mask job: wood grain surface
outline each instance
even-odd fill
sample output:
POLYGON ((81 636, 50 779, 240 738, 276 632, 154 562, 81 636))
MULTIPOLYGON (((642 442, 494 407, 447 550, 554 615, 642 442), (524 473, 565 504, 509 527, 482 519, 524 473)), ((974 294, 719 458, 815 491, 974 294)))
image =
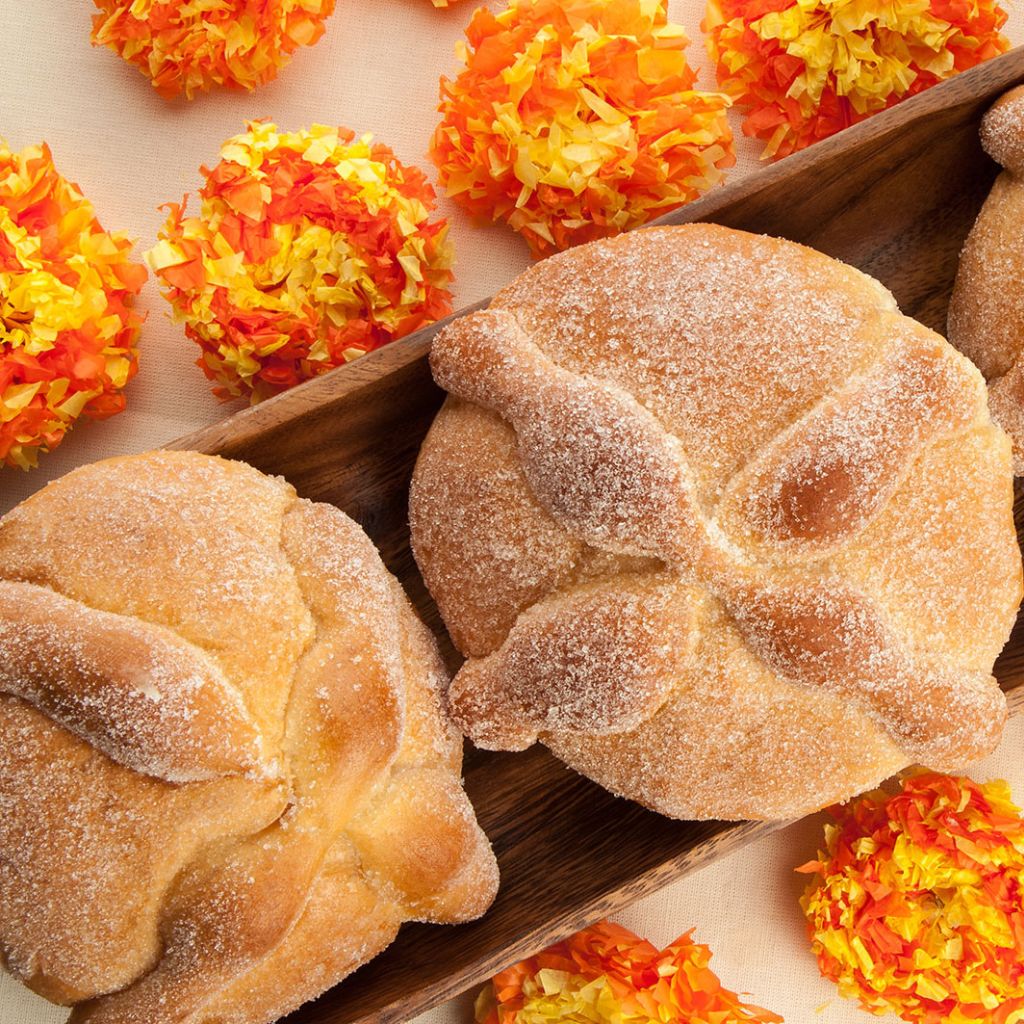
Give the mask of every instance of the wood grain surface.
MULTIPOLYGON (((390 949, 334 990, 289 1018, 297 1024, 401 1021, 479 983, 496 970, 778 826, 672 822, 612 796, 563 767, 540 747, 522 754, 489 754, 467 750, 466 786, 499 858, 503 882, 497 902, 483 920, 455 928, 408 924, 390 949)), ((960 76, 854 128, 663 218, 662 224, 706 220, 801 241, 870 272, 893 290, 904 311, 941 332, 960 247, 997 170, 977 145, 979 116, 1000 93, 1024 80, 1024 50, 1018 50, 960 76)), ((305 497, 336 503, 364 526, 433 629, 444 634, 409 553, 406 517, 407 485, 418 447, 443 397, 430 380, 426 359, 437 325, 177 443, 175 447, 218 453, 287 477, 305 497)), ((1024 684, 1024 632, 1018 627, 996 670, 1007 691, 1024 684)), ((1010 695, 1014 709, 1024 706, 1023 687, 1010 695)), ((1018 528, 1024 527, 1024 502, 1018 493, 1018 528)), ((447 656, 454 665, 455 654, 443 636, 447 656)))

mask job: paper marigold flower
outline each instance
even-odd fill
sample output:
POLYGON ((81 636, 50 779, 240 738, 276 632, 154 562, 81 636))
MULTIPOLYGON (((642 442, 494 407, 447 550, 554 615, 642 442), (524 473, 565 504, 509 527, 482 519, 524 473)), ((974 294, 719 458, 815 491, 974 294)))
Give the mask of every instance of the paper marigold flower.
POLYGON ((143 264, 129 260, 132 243, 125 235, 105 232, 89 200, 56 170, 49 148, 44 144, 13 152, 0 138, 0 464, 27 469, 36 466, 39 453, 55 449, 80 415, 101 420, 124 410, 123 387, 138 369, 136 343, 141 320, 129 307, 148 276, 143 264))
POLYGON ((1004 781, 978 785, 967 779, 927 773, 907 778, 898 794, 871 793, 835 810, 836 823, 826 826, 826 851, 800 870, 816 874, 801 901, 822 975, 838 983, 840 993, 876 1013, 895 1012, 904 1020, 924 1024, 1011 1024, 1024 1019, 1024 826, 1004 781))
POLYGON ((420 170, 401 164, 390 149, 365 136, 355 142, 352 131, 319 125, 290 134, 269 123, 249 122, 247 132, 229 140, 221 149, 221 160, 212 170, 205 168, 199 216, 186 216, 187 199, 172 205, 158 244, 145 255, 188 335, 203 349, 198 363, 224 398, 249 393, 253 403, 347 362, 450 313, 451 252, 445 219, 431 219, 435 193, 420 170))
POLYGON ((312 45, 323 35, 325 20, 332 14, 336 0, 121 0, 93 0, 100 12, 93 17, 92 44, 109 47, 149 77, 160 95, 169 99, 183 92, 190 99, 196 92, 222 85, 250 90, 275 78, 279 70, 298 47, 312 45))
POLYGON ((464 67, 454 81, 441 78, 441 120, 430 149, 447 193, 477 218, 505 221, 524 236, 537 256, 631 228, 693 199, 722 180, 722 170, 735 162, 725 111, 730 102, 723 94, 699 91, 683 51, 689 42, 680 25, 668 23, 663 0, 514 0, 497 15, 482 7, 474 13, 458 52, 464 67))
POLYGON ((600 1024, 773 1024, 783 1018, 760 1008, 744 1004, 736 994, 725 989, 708 965, 712 955, 707 947, 693 942, 689 932, 661 951, 618 924, 600 922, 497 974, 476 999, 477 1024, 552 1024, 563 1021, 600 1024))
POLYGON ((861 0, 709 0, 703 27, 720 86, 746 112, 743 133, 765 141, 764 158, 782 158, 1010 48, 1000 31, 1008 15, 994 0, 887 0, 883 4, 861 0))

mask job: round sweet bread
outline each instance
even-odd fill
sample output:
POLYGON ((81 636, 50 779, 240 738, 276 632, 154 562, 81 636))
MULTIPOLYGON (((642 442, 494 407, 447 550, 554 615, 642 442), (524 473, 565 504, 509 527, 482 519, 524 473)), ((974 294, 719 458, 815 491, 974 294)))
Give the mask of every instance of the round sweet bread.
POLYGON ((259 1024, 276 1019, 325 990, 387 946, 404 920, 461 921, 481 915, 497 890, 495 860, 461 786, 461 738, 442 715, 441 696, 446 677, 435 644, 362 530, 335 507, 299 500, 291 486, 242 464, 188 452, 159 452, 89 465, 48 486, 0 520, 0 953, 8 968, 37 993, 74 1008, 72 1024, 259 1024))
POLYGON ((456 645, 467 658, 449 690, 449 708, 468 736, 485 748, 515 750, 540 740, 569 765, 613 791, 675 818, 778 819, 802 814, 870 787, 911 761, 952 768, 994 748, 1006 717, 1006 702, 991 673, 1021 600, 1021 563, 1013 523, 1009 440, 988 418, 984 384, 976 368, 939 336, 900 313, 890 293, 865 274, 797 244, 706 225, 644 230, 575 249, 536 265, 496 297, 488 310, 458 319, 438 335, 431 358, 435 378, 450 394, 423 446, 413 479, 410 513, 414 554, 456 645))
POLYGON ((975 362, 989 383, 991 413, 1013 440, 1015 473, 1024 476, 1024 283, 1024 85, 1004 94, 982 119, 981 142, 987 153, 1006 169, 997 178, 966 241, 961 257, 949 310, 948 335, 951 343, 975 362))

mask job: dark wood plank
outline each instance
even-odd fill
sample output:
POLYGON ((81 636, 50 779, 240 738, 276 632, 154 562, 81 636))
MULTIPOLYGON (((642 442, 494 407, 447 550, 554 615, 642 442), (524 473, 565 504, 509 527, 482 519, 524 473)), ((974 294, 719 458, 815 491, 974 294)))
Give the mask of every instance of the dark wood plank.
MULTIPOLYGON (((503 887, 494 908, 479 922, 457 928, 406 925, 392 948, 292 1019, 298 1024, 401 1021, 480 982, 496 969, 770 831, 775 826, 675 823, 613 797, 564 768, 541 748, 521 755, 468 752, 466 785, 499 857, 503 887)), ((726 188, 664 219, 668 224, 707 220, 802 241, 871 272, 893 290, 905 311, 941 331, 960 247, 996 171, 976 143, 978 118, 996 96, 1024 79, 1024 51, 1014 51, 847 132, 726 188)), ((223 454, 285 476, 307 497, 336 503, 364 525, 428 622, 441 634, 440 623, 409 554, 405 511, 408 480, 419 444, 442 398, 430 379, 425 360, 436 326, 206 430, 182 439, 175 446, 223 454)), ((1019 627, 996 669, 1015 709, 1024 703, 1024 630, 1019 627)), ((1024 501, 1017 500, 1018 524, 1024 526, 1024 501)))

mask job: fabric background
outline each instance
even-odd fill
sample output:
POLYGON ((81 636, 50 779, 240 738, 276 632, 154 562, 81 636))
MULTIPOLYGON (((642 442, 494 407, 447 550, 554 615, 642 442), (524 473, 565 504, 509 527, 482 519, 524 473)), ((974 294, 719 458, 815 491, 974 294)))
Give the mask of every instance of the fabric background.
MULTIPOLYGON (((171 103, 162 101, 139 73, 108 51, 89 46, 91 0, 0 0, 0 133, 15 147, 48 140, 60 171, 83 187, 108 230, 126 229, 139 242, 138 253, 152 245, 163 216, 156 207, 198 187, 198 166, 215 162, 221 142, 242 130, 245 118, 270 117, 290 129, 321 121, 372 132, 407 162, 428 166, 424 151, 436 120, 437 76, 455 71, 453 48, 473 8, 473 0, 436 12, 427 0, 341 0, 319 45, 299 52, 277 81, 253 94, 217 93, 171 103)), ((821 822, 812 818, 747 848, 671 886, 617 916, 620 921, 660 944, 691 928, 716 952, 713 964, 727 986, 752 993, 755 1001, 785 1015, 790 1024, 846 1024, 869 1019, 821 980, 807 946, 796 900, 802 882, 791 869, 814 856, 821 822)), ((0 469, 0 513, 75 466, 113 455, 146 450, 225 417, 243 404, 220 404, 194 363, 198 351, 167 318, 167 307, 151 279, 140 301, 149 314, 141 338, 141 371, 128 390, 128 412, 104 423, 81 423, 35 472, 0 469)), ((524 243, 503 228, 473 226, 444 200, 440 206, 450 216, 457 255, 456 307, 492 294, 530 263, 524 243)), ((0 1024, 59 1024, 67 1016, 0 975, 0 1024)), ((1024 720, 1010 726, 999 753, 976 767, 977 778, 1005 777, 1024 801, 1024 720)), ((686 25, 692 40, 690 62, 702 69, 700 84, 713 87, 700 40, 701 0, 669 0, 670 16, 686 25)), ((463 998, 423 1016, 418 1024, 469 1024, 470 1001, 463 998)), ((729 181, 757 167, 758 146, 739 137, 739 161, 729 181)), ((1024 44, 1024 3, 1004 0, 1011 12, 1010 39, 1024 44)))

